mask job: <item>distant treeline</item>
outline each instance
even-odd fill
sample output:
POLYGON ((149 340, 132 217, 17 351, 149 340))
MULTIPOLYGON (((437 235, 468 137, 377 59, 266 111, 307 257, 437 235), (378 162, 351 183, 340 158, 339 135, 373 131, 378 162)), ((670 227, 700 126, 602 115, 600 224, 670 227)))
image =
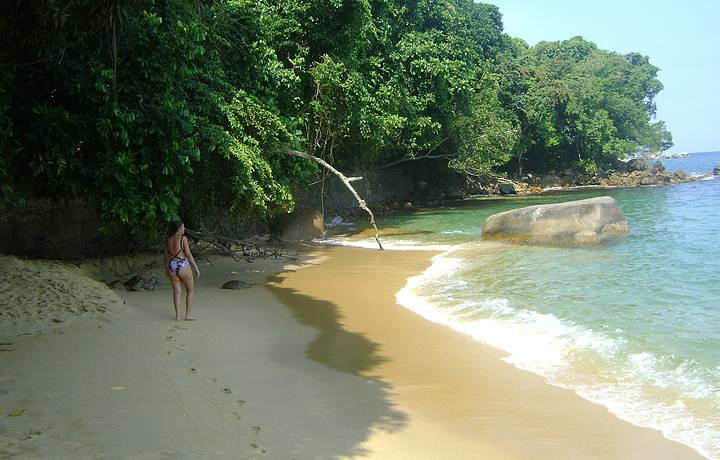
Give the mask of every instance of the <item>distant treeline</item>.
POLYGON ((533 47, 503 33, 501 13, 496 6, 464 0, 29 0, 5 2, 0 17, 0 170, 4 200, 13 200, 20 190, 60 196, 80 196, 94 206, 108 225, 126 225, 144 233, 179 215, 199 219, 204 216, 267 217, 292 208, 291 188, 315 181, 320 172, 315 164, 282 153, 290 148, 321 157, 345 172, 387 167, 409 161, 427 161, 469 175, 484 175, 501 169, 515 173, 572 168, 591 173, 627 153, 662 150, 673 144, 663 122, 654 122, 654 97, 663 88, 646 56, 605 51, 579 36, 560 42, 542 42, 533 47))

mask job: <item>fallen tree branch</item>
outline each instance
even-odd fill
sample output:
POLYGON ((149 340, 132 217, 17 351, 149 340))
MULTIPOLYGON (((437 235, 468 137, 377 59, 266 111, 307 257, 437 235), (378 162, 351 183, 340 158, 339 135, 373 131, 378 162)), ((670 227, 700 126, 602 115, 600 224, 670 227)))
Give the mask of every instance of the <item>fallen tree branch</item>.
POLYGON ((482 172, 469 172, 469 175, 479 179, 489 179, 499 183, 505 183, 510 184, 517 188, 521 186, 521 184, 512 180, 503 177, 497 174, 489 172, 484 171, 482 172))
POLYGON ((314 161, 327 169, 340 178, 343 183, 351 192, 359 203, 359 207, 364 210, 369 214, 371 224, 375 230, 375 239, 378 244, 381 251, 384 250, 379 238, 379 232, 375 222, 374 216, 364 200, 363 200, 352 186, 349 179, 331 165, 322 159, 300 151, 287 149, 285 150, 280 150, 281 153, 314 161))
POLYGON ((297 260, 297 253, 293 254, 286 253, 274 247, 269 247, 258 244, 224 236, 206 230, 200 231, 194 231, 186 230, 186 234, 195 240, 203 243, 208 247, 221 255, 230 257, 237 261, 243 261, 252 263, 254 259, 259 257, 266 258, 271 257, 276 259, 297 260))

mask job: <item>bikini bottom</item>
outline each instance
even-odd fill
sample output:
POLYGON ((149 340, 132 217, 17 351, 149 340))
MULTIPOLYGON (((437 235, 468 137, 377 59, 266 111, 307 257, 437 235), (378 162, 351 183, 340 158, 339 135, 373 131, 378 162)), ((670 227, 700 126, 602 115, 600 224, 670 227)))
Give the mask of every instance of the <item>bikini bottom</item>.
POLYGON ((171 272, 178 276, 179 276, 181 270, 189 265, 189 261, 186 257, 182 259, 173 259, 168 262, 168 267, 171 272))

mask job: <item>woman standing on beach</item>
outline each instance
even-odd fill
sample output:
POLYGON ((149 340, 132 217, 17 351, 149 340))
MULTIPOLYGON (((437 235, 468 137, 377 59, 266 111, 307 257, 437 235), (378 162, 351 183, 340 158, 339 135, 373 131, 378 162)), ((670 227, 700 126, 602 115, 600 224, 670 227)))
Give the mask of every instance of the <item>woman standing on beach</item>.
POLYGON ((185 234, 185 227, 183 223, 179 221, 171 221, 168 225, 166 233, 165 246, 165 271, 172 284, 173 292, 173 299, 176 316, 174 317, 176 321, 180 320, 179 311, 179 305, 181 300, 182 286, 185 285, 186 295, 186 305, 185 320, 195 320, 191 313, 194 290, 194 280, 192 272, 189 268, 191 264, 198 278, 200 277, 200 271, 190 251, 189 242, 185 234))

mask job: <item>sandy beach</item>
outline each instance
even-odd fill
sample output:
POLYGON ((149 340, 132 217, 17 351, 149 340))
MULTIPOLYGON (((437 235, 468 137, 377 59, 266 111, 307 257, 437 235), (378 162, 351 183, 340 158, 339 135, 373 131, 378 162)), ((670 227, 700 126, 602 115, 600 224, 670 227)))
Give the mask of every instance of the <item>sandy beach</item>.
MULTIPOLYGON (((196 296, 196 322, 174 322, 168 281, 152 292, 104 291, 81 273, 72 279, 86 287, 75 292, 97 289, 110 300, 117 294, 125 303, 107 301, 108 307, 73 316, 73 322, 52 322, 66 306, 43 317, 44 333, 8 338, 8 328, 0 346, 0 458, 35 459, 153 459, 240 458, 295 459, 369 458, 380 459, 702 459, 690 448, 663 438, 657 431, 635 427, 569 391, 547 385, 535 375, 518 370, 500 360, 502 353, 442 326, 430 322, 396 304, 394 296, 408 278, 426 269, 434 252, 378 251, 332 247, 315 249, 303 267, 282 265, 278 260, 259 260, 252 264, 213 258, 213 265, 203 265, 196 296), (219 289, 228 279, 241 279, 254 287, 235 291, 219 289)), ((20 296, 22 281, 6 273, 0 278, 4 291, 17 293, 0 306, 17 317, 29 298, 20 296)), ((17 262, 18 270, 27 270, 37 262, 17 262)))

